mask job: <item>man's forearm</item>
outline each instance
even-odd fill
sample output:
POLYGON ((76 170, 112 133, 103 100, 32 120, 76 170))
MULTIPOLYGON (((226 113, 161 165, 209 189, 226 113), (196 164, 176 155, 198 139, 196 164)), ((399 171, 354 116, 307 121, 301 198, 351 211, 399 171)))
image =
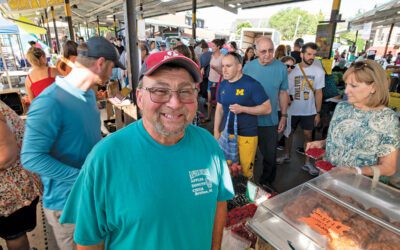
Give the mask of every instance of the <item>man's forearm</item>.
POLYGON ((221 105, 220 107, 221 104, 217 104, 217 105, 214 118, 214 129, 215 133, 217 131, 219 132, 220 125, 222 121, 223 114, 223 110, 221 105))
POLYGON ((222 241, 223 231, 224 225, 225 227, 227 212, 227 203, 225 202, 217 202, 216 214, 215 215, 213 231, 212 240, 212 250, 220 250, 222 241))
POLYGON ((49 178, 61 181, 70 182, 74 182, 78 176, 80 171, 79 169, 72 167, 61 162, 56 159, 45 153, 41 153, 23 152, 21 155, 21 160, 23 167, 30 171, 49 178))
POLYGON ((288 105, 289 101, 289 96, 287 91, 280 91, 279 98, 280 109, 282 114, 287 114, 288 105))
POLYGON ((269 101, 266 102, 260 105, 251 107, 242 106, 243 108, 243 112, 241 113, 244 113, 252 115, 265 115, 271 113, 271 106, 269 101))
POLYGON ((315 95, 316 95, 315 97, 316 111, 319 112, 321 111, 322 101, 323 96, 322 91, 322 89, 318 89, 317 91, 316 89, 315 95))

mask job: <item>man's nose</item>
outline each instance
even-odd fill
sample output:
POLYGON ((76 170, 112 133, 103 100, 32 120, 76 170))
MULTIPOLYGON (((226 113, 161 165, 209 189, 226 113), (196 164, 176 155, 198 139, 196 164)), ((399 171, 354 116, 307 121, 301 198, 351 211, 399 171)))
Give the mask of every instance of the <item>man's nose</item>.
POLYGON ((171 107, 178 107, 182 106, 183 103, 180 100, 179 96, 177 92, 171 92, 171 95, 169 101, 167 103, 168 106, 171 107))

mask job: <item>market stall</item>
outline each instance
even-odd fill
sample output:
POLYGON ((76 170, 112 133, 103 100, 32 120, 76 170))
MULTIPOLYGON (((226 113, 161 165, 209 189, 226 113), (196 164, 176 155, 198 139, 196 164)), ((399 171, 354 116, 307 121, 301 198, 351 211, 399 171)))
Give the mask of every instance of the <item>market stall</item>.
POLYGON ((277 249, 379 249, 397 249, 400 245, 400 191, 378 182, 377 178, 372 179, 364 176, 355 174, 350 170, 342 168, 335 168, 329 172, 264 202, 258 209, 253 218, 248 225, 261 239, 277 249))

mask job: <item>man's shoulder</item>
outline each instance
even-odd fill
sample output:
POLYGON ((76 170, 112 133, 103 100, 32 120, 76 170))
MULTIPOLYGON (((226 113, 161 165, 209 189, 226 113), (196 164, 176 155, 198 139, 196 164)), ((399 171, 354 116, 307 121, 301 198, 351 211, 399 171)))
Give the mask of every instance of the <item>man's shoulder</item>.
POLYGON ((38 109, 54 109, 59 106, 62 102, 61 103, 58 97, 61 88, 54 83, 50 85, 50 86, 43 90, 43 92, 33 100, 29 109, 28 114, 33 110, 38 109))
POLYGON ((136 152, 135 145, 138 140, 133 138, 140 138, 137 123, 139 122, 135 122, 111 134, 104 138, 94 146, 91 152, 92 156, 91 159, 115 159, 117 155, 123 154, 128 151, 131 152, 136 152))
POLYGON ((288 71, 287 70, 285 64, 280 61, 281 60, 274 59, 271 65, 272 66, 273 66, 282 70, 288 71))
POLYGON ((243 83, 247 85, 252 87, 253 86, 255 85, 253 84, 260 84, 260 86, 261 86, 260 82, 255 79, 252 77, 246 74, 243 74, 242 78, 239 80, 243 83))
POLYGON ((246 63, 244 67, 245 68, 253 68, 261 66, 258 61, 258 59, 253 59, 255 60, 251 60, 251 61, 246 63))
POLYGON ((208 146, 217 145, 216 142, 215 138, 212 136, 210 132, 205 129, 201 127, 195 126, 191 124, 186 128, 186 134, 192 137, 195 140, 189 140, 196 142, 201 141, 208 144, 206 145, 208 146))
POLYGON ((229 82, 225 79, 224 79, 220 82, 219 87, 220 88, 227 84, 229 82))
POLYGON ((313 72, 314 74, 318 74, 321 75, 321 74, 325 75, 325 72, 322 65, 319 65, 315 63, 313 63, 309 68, 309 70, 313 72))
POLYGON ((290 72, 291 73, 287 75, 289 76, 293 76, 302 75, 302 73, 300 69, 299 64, 296 64, 294 69, 290 72))

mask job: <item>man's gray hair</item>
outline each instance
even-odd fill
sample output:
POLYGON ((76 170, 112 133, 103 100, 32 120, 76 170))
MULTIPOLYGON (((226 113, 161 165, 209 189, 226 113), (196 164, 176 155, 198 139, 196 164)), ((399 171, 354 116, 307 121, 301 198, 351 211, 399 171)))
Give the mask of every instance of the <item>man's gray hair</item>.
POLYGON ((258 49, 259 43, 262 42, 270 42, 273 46, 274 48, 274 44, 271 38, 266 36, 262 36, 258 38, 255 41, 255 48, 258 49))

